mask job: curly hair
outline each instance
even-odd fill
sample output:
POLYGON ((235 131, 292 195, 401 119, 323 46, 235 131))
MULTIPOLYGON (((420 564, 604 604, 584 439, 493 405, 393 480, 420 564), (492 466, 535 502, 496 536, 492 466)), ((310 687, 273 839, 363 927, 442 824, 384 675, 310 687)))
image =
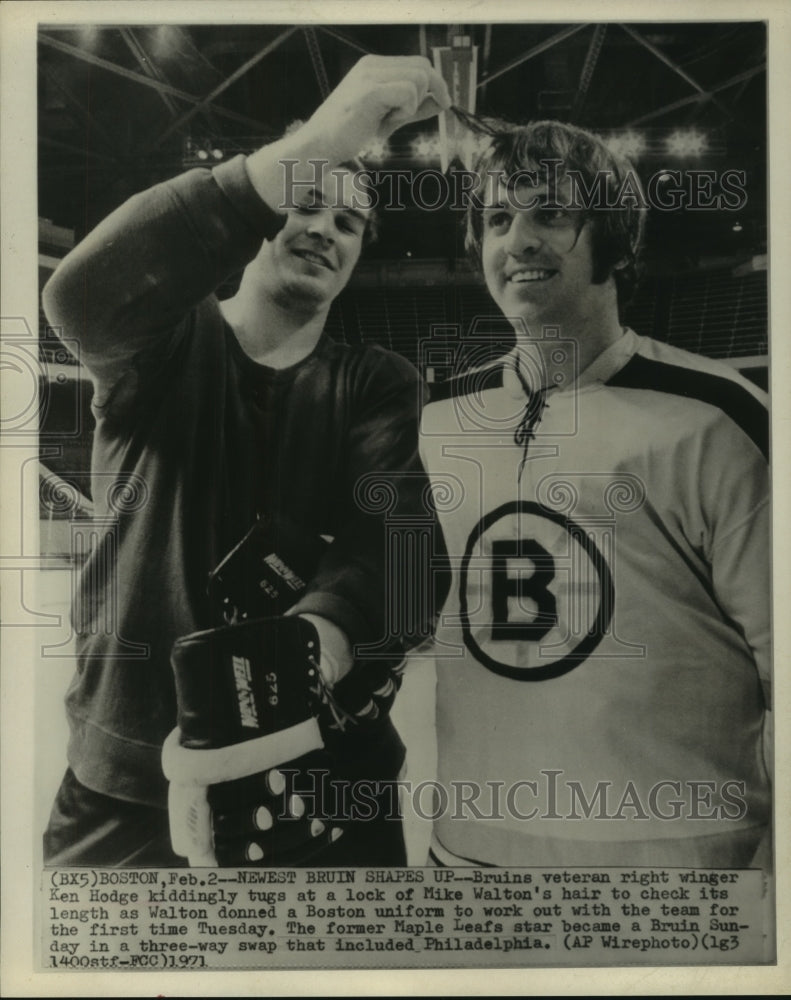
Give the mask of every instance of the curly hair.
MULTIPOLYGON (((502 172, 506 178, 530 166, 546 171, 546 164, 560 162, 560 170, 576 172, 588 192, 605 193, 604 204, 585 205, 586 213, 592 224, 593 283, 600 284, 614 275, 620 306, 631 298, 638 281, 639 252, 642 241, 646 209, 645 197, 634 167, 628 159, 611 151, 599 137, 584 129, 557 121, 538 121, 523 125, 493 119, 479 120, 482 124, 481 133, 488 137, 489 144, 480 155, 474 170, 482 178, 489 172, 502 172), (617 197, 627 186, 631 195, 617 197)), ((483 235, 482 218, 483 204, 472 198, 467 208, 465 247, 476 264, 480 267, 483 235)))

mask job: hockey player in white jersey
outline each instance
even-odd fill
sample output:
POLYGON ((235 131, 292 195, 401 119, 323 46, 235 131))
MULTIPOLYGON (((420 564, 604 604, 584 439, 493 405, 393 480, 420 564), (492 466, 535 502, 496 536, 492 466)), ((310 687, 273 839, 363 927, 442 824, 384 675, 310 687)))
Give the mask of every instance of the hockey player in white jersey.
POLYGON ((555 122, 500 127, 477 167, 483 197, 468 213, 466 244, 482 267, 489 293, 515 332, 515 347, 496 361, 438 384, 423 417, 420 448, 441 503, 440 514, 454 577, 436 636, 438 779, 448 798, 439 805, 432 843, 432 859, 439 864, 744 866, 769 859, 770 800, 768 721, 770 691, 768 419, 764 394, 728 366, 641 336, 622 325, 618 309, 633 286, 644 218, 638 182, 629 165, 588 132, 555 122))

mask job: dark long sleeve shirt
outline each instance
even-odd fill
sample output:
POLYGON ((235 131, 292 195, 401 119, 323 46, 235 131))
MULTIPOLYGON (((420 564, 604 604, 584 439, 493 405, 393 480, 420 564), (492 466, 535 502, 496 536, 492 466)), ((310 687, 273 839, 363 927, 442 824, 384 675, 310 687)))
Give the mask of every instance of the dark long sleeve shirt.
MULTIPOLYGON (((96 388, 92 407, 96 421, 92 466, 96 534, 73 605, 79 667, 66 698, 70 725, 69 763, 80 781, 94 790, 129 800, 164 805, 166 788, 160 765, 160 745, 175 723, 176 709, 169 654, 176 637, 219 623, 205 591, 209 573, 262 512, 285 515, 307 533, 334 538, 297 609, 326 617, 344 630, 353 645, 398 653, 430 632, 430 602, 393 609, 393 592, 411 593, 426 581, 425 555, 399 555, 393 540, 404 527, 431 534, 434 523, 416 443, 422 395, 418 374, 404 358, 380 348, 341 346, 323 335, 309 357, 280 371, 257 364, 244 352, 222 315, 213 290, 255 257, 263 239, 274 238, 284 221, 255 195, 241 157, 213 171, 192 171, 136 196, 107 218, 67 257, 44 290, 47 319, 78 347, 96 388)), ((353 744, 372 777, 392 777, 400 766, 404 749, 387 719, 366 744, 353 744)))

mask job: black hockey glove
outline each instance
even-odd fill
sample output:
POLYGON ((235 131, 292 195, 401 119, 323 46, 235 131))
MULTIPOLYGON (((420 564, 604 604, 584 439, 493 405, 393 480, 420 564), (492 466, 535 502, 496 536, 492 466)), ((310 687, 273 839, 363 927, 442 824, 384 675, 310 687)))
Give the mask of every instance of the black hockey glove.
POLYGON ((320 674, 320 640, 313 624, 298 616, 254 620, 196 633, 177 639, 172 652, 178 707, 178 724, 163 747, 163 769, 170 783, 169 810, 173 849, 195 866, 292 866, 304 864, 328 849, 343 834, 343 815, 332 778, 332 758, 325 748, 317 716, 323 715, 342 727, 343 717, 320 674))

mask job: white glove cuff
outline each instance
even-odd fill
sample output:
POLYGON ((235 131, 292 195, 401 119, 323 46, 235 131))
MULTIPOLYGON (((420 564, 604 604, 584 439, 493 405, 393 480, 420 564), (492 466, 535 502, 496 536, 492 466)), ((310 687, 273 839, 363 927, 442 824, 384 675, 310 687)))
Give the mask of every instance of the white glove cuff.
POLYGON ((172 783, 206 786, 250 776, 297 758, 324 745, 316 718, 312 717, 296 725, 273 734, 215 749, 192 749, 181 746, 178 726, 169 734, 163 746, 162 765, 165 776, 172 783))

